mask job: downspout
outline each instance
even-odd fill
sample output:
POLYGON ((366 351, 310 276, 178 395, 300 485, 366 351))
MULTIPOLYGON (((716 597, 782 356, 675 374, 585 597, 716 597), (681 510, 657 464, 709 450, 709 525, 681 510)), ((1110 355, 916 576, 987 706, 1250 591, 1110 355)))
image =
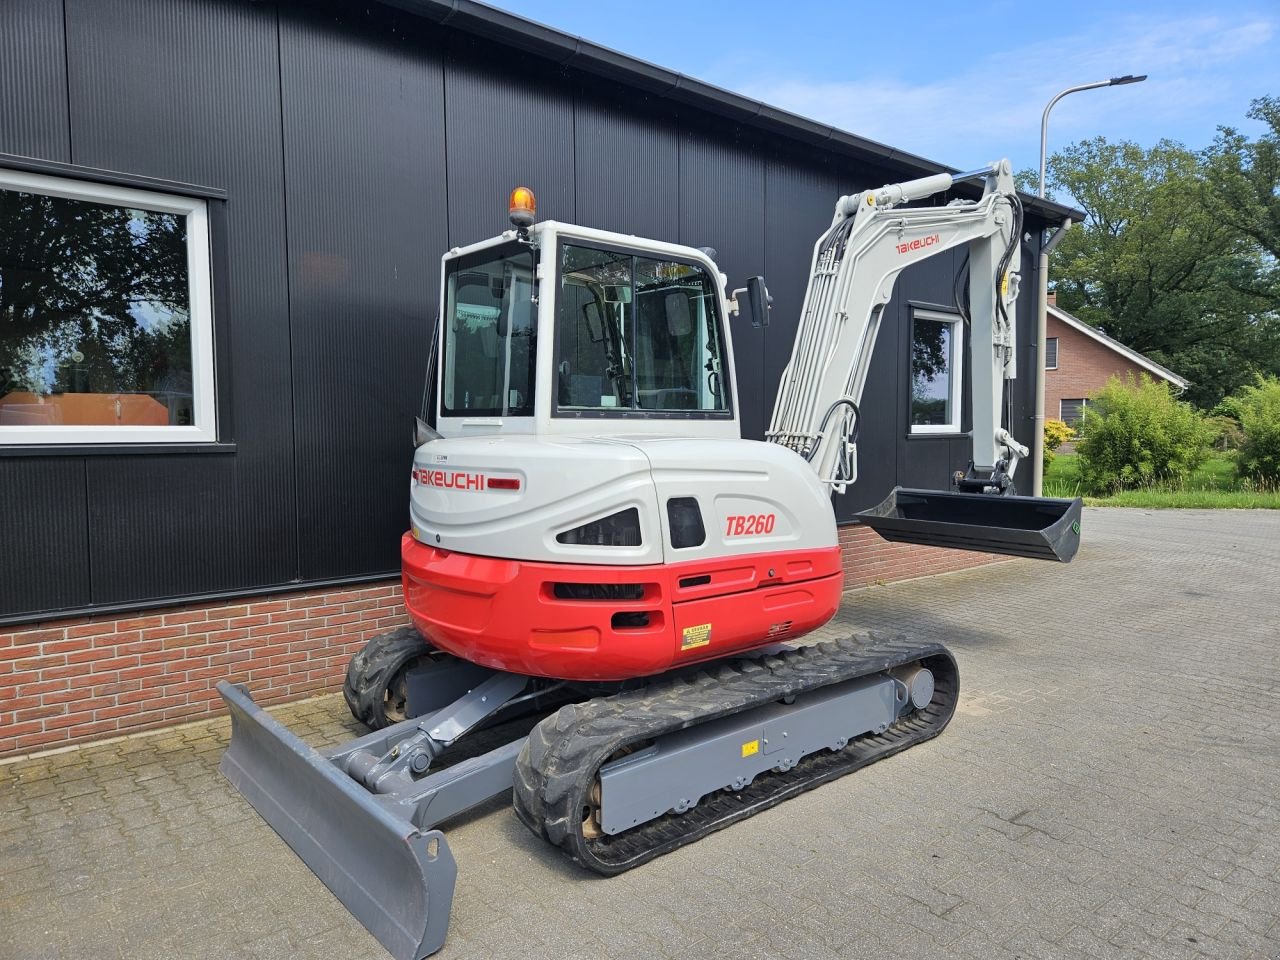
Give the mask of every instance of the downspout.
POLYGON ((1038 264, 1036 351, 1036 368, 1037 374, 1032 443, 1032 495, 1038 497, 1043 496, 1045 398, 1048 274, 1049 255, 1063 238, 1073 221, 1066 217, 1061 225, 1041 247, 1038 264))

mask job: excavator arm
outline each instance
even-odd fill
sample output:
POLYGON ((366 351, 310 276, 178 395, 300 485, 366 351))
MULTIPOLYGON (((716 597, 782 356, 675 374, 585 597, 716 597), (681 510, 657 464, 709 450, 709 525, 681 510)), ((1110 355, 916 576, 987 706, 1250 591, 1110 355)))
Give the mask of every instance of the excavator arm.
POLYGON ((831 226, 815 244, 810 278, 792 354, 781 380, 767 439, 792 449, 810 462, 821 479, 839 493, 856 479, 856 444, 862 397, 883 315, 901 271, 914 264, 963 245, 968 248, 969 296, 963 311, 973 358, 968 378, 973 404, 973 464, 961 488, 976 492, 1006 492, 1019 459, 1028 454, 1005 427, 1005 382, 1016 377, 1016 308, 1022 212, 1007 159, 984 169, 961 175, 940 174, 839 198, 831 226), (978 201, 956 200, 944 206, 904 207, 899 205, 943 192, 957 182, 981 178, 986 180, 984 195, 978 201))
POLYGON ((830 227, 815 244, 810 279, 790 361, 784 371, 766 438, 802 455, 833 492, 842 493, 857 477, 856 449, 862 398, 884 312, 901 272, 913 264, 961 246, 968 250, 968 303, 957 304, 968 331, 972 366, 966 377, 972 399, 972 460, 966 473, 955 478, 956 491, 894 489, 884 501, 854 518, 889 540, 1068 562, 1079 547, 1081 500, 1016 496, 1012 482, 1017 463, 1030 452, 1013 437, 1008 425, 1007 383, 1016 377, 1016 303, 1018 295, 1022 210, 1007 159, 967 174, 940 174, 841 197, 830 227), (906 207, 901 205, 941 193, 959 181, 985 179, 985 190, 979 201, 956 200, 944 206, 906 207))

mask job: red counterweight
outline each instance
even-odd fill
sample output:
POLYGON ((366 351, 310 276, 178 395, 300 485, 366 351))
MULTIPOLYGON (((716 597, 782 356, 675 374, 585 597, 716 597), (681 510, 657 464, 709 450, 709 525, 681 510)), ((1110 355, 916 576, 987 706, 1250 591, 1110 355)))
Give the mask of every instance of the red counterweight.
POLYGON ((662 565, 621 566, 531 562, 471 556, 423 545, 406 532, 402 540, 402 573, 405 603, 416 628, 435 646, 468 661, 510 672, 578 681, 619 680, 656 674, 676 666, 719 658, 807 633, 828 622, 838 607, 843 583, 839 548, 740 555, 662 565))

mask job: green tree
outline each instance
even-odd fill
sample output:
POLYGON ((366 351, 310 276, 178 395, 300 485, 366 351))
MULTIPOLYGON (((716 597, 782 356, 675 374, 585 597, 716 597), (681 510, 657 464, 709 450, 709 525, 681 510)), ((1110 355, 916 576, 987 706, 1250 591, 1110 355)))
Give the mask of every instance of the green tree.
POLYGON ((1187 399, 1207 409, 1261 373, 1280 369, 1280 322, 1258 279, 1269 270, 1268 256, 1258 243, 1222 214, 1208 176, 1209 158, 1168 140, 1146 149, 1136 144, 1096 138, 1070 146, 1049 160, 1049 180, 1088 213, 1085 222, 1069 231, 1051 265, 1061 307, 1192 381, 1187 399))
POLYGON ((1266 270, 1253 280, 1250 291, 1270 300, 1274 310, 1280 297, 1280 271, 1276 268, 1280 258, 1280 97, 1263 97, 1253 101, 1246 116, 1265 125, 1266 131, 1254 141, 1232 127, 1220 127, 1217 139, 1206 152, 1208 181, 1221 217, 1235 229, 1256 243, 1267 256, 1266 270))

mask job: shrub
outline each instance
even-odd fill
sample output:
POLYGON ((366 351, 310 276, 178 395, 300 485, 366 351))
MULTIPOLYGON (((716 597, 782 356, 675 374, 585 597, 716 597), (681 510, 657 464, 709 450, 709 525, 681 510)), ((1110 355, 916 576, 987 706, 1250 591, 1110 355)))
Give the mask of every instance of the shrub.
POLYGON ((1239 449, 1244 441, 1244 436, 1239 419, 1234 415, 1216 413, 1206 418, 1205 423, 1211 430, 1214 436, 1213 445, 1214 449, 1222 451, 1234 451, 1239 449))
POLYGON ((1280 379, 1259 377, 1257 385, 1246 387, 1233 398, 1243 435, 1237 467, 1240 477, 1247 479, 1276 482, 1280 480, 1280 379))
POLYGON ((1167 383, 1143 376, 1138 380, 1113 378, 1086 406, 1078 447, 1081 478, 1087 490, 1099 494, 1184 480, 1207 459, 1214 433, 1190 405, 1175 399, 1167 383))
POLYGON ((1075 439, 1075 433, 1071 427, 1062 420, 1049 418, 1044 423, 1044 440, 1043 463, 1046 468, 1052 463, 1055 457, 1055 452, 1062 444, 1075 439))

